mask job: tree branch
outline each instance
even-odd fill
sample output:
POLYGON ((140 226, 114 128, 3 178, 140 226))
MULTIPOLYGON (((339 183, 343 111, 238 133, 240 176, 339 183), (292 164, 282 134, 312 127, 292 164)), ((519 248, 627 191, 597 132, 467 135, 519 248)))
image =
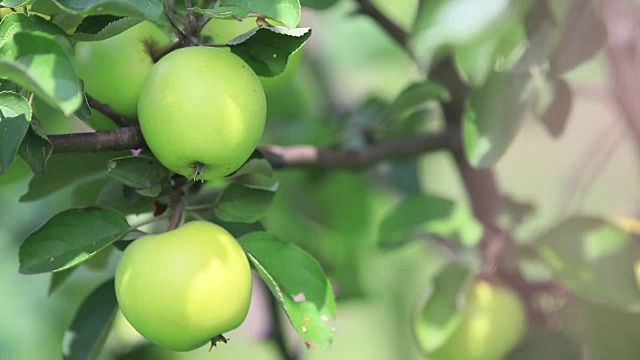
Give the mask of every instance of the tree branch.
POLYGON ((370 17, 380 25, 382 29, 396 41, 411 57, 415 59, 414 55, 409 46, 409 37, 408 33, 391 20, 383 13, 369 0, 355 0, 359 6, 358 12, 370 17))
MULTIPOLYGON (((423 153, 443 149, 456 149, 460 147, 457 137, 457 131, 451 130, 440 133, 417 135, 406 138, 385 140, 357 149, 323 149, 308 145, 283 146, 267 145, 258 148, 275 168, 305 167, 310 168, 321 168, 360 169, 368 167, 382 161, 410 157, 423 153)), ((114 130, 85 133, 58 135, 50 135, 49 139, 53 145, 53 151, 57 153, 70 152, 89 152, 110 151, 134 149, 146 147, 140 129, 136 127, 126 127, 114 130)))
POLYGON ((360 169, 365 168, 385 160, 392 160, 410 157, 423 153, 437 150, 458 148, 459 144, 456 140, 455 132, 449 131, 440 133, 420 135, 399 139, 390 139, 382 141, 358 149, 323 149, 307 145, 284 146, 268 145, 258 148, 275 168, 296 167, 301 167, 335 169, 360 169))
POLYGON ((622 113, 622 118, 640 154, 640 104, 637 100, 640 95, 640 88, 637 84, 640 80, 640 38, 638 34, 640 17, 637 10, 638 4, 617 0, 609 0, 601 2, 603 15, 609 36, 607 47, 607 54, 613 78, 614 91, 618 106, 622 113))
POLYGON ((53 151, 57 153, 80 152, 95 152, 125 150, 143 148, 147 146, 138 127, 123 127, 113 130, 92 132, 90 133, 79 133, 56 135, 52 135, 48 136, 49 140, 53 146, 53 151))
POLYGON ((94 98, 88 94, 86 94, 86 98, 89 106, 96 110, 97 110, 115 122, 118 126, 123 127, 131 126, 135 124, 135 122, 121 114, 107 104, 101 102, 94 98))

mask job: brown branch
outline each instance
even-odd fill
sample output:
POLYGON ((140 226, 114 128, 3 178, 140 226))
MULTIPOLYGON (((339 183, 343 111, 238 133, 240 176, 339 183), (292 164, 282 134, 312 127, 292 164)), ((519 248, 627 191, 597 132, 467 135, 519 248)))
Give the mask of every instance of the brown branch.
MULTIPOLYGON (((453 149, 453 156, 465 188, 475 216, 483 225, 484 233, 480 244, 483 260, 480 276, 490 280, 495 280, 505 283, 516 291, 526 304, 529 320, 534 323, 545 324, 549 321, 546 316, 537 305, 535 295, 539 291, 552 291, 556 293, 561 293, 566 297, 571 296, 569 291, 564 288, 560 283, 552 282, 541 284, 531 284, 520 272, 511 270, 504 266, 503 259, 511 253, 515 245, 509 230, 500 228, 497 224, 497 219, 500 208, 500 190, 495 175, 491 169, 476 169, 469 164, 462 149, 453 149)), ((460 78, 451 60, 447 59, 432 71, 432 76, 442 84, 446 84, 452 96, 452 101, 443 105, 443 112, 448 126, 452 129, 460 129, 465 103, 469 90, 460 78)), ((458 137, 463 135, 458 131, 458 137)))
MULTIPOLYGON (((384 160, 391 160, 410 157, 426 152, 442 149, 455 149, 459 147, 455 131, 447 131, 442 133, 418 135, 406 138, 385 140, 357 149, 323 149, 307 145, 284 146, 266 145, 258 148, 269 162, 276 168, 303 167, 353 169, 365 168, 384 160)), ((90 152, 124 150, 146 147, 139 127, 127 127, 114 130, 49 136, 51 142, 56 153, 69 152, 90 152)))
POLYGON ((411 57, 415 59, 414 55, 409 46, 409 36, 407 32, 400 27, 383 13, 369 0, 356 0, 359 6, 358 12, 370 17, 380 25, 382 29, 398 43, 411 57))
POLYGON ((294 167, 308 167, 334 169, 360 169, 368 167, 384 160, 392 160, 410 157, 423 153, 437 150, 459 148, 454 131, 441 132, 443 133, 419 135, 400 139, 390 139, 382 141, 358 149, 323 149, 307 145, 285 146, 268 145, 258 148, 275 168, 294 167))
POLYGON ((113 130, 92 132, 88 133, 78 133, 58 135, 51 135, 48 137, 53 146, 53 151, 57 153, 80 152, 95 152, 125 150, 142 148, 146 147, 141 131, 138 127, 123 127, 113 130))
POLYGON ((638 5, 618 0, 608 0, 602 2, 602 11, 609 36, 607 47, 607 54, 613 78, 614 92, 618 105, 623 115, 622 117, 640 154, 640 104, 637 100, 640 96, 640 44, 639 27, 640 16, 638 5))
POLYGON ((115 122, 118 126, 123 127, 131 126, 135 124, 135 122, 121 114, 117 111, 107 104, 101 102, 94 98, 88 94, 86 94, 86 98, 89 106, 96 110, 97 110, 115 122))
MULTIPOLYGON (((499 192, 493 173, 490 169, 476 169, 469 164, 462 149, 457 149, 453 154, 460 174, 463 180, 474 214, 487 228, 496 230, 496 218, 500 199, 499 192)), ((448 59, 432 70, 432 75, 434 79, 447 86, 452 96, 452 101, 442 105, 443 112, 447 125, 452 129, 462 129, 462 119, 465 106, 465 100, 470 90, 461 79, 451 59, 448 59)), ((462 134, 458 131, 456 135, 460 138, 462 134)))

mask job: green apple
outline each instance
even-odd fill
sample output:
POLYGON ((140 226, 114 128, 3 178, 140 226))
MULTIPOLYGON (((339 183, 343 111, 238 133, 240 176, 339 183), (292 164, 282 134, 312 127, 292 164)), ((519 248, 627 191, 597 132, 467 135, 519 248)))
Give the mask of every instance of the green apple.
POLYGON ((167 168, 190 179, 203 180, 213 180, 230 174, 241 166, 254 151, 263 133, 266 115, 266 100, 260 81, 247 64, 234 54, 218 48, 198 46, 179 49, 163 57, 154 67, 143 87, 139 100, 138 108, 139 120, 143 136, 154 155, 167 168))
MULTIPOLYGON (((75 47, 75 65, 79 76, 84 82, 86 92, 99 101, 109 105, 122 114, 130 118, 136 118, 138 98, 143 84, 150 72, 154 64, 152 54, 159 49, 171 44, 171 38, 155 25, 149 22, 145 21, 109 39, 98 41, 77 43, 75 47)), ((102 119, 97 119, 95 125, 103 128, 108 126, 102 124, 106 118, 102 115, 102 119)), ((94 109, 94 114, 98 113, 94 109)), ((100 118, 100 114, 95 117, 100 118)))
POLYGON ((115 284, 117 301, 124 316, 139 333, 157 345, 175 351, 190 351, 202 346, 215 337, 238 327, 246 318, 251 300, 252 282, 249 264, 246 255, 233 236, 220 226, 204 221, 194 221, 162 234, 144 236, 136 240, 125 250, 116 270, 115 284))
MULTIPOLYGON (((526 310, 520 298, 512 289, 481 280, 475 283, 469 293, 466 304, 462 312, 462 319, 451 336, 444 345, 429 354, 431 360, 502 360, 512 350, 517 346, 524 336, 527 328, 527 319, 526 310)), ((420 343, 420 337, 417 338, 420 343)))

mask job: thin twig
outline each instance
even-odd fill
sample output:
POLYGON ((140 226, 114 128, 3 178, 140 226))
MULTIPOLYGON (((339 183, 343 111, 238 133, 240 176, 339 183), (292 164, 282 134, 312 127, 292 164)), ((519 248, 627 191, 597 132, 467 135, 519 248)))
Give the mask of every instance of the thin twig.
POLYGON ((358 12, 370 17, 380 25, 382 29, 398 43, 411 57, 415 59, 415 57, 409 45, 409 36, 407 32, 400 27, 383 13, 369 0, 355 0, 359 6, 358 12))
POLYGON ((88 94, 86 94, 86 98, 89 106, 96 110, 97 110, 115 122, 118 126, 122 127, 133 126, 136 122, 121 114, 109 105, 101 102, 94 98, 88 94))
POLYGON ((174 21, 171 17, 175 14, 170 13, 172 12, 166 11, 165 14, 168 21, 174 31, 175 34, 181 39, 188 39, 189 37, 174 21))

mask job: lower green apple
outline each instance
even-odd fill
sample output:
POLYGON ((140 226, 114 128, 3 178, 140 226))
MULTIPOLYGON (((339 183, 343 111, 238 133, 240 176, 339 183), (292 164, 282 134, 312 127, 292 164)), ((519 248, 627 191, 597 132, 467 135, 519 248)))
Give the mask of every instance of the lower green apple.
MULTIPOLYGON (((527 328, 526 310, 520 297, 512 290, 506 287, 481 280, 473 284, 467 299, 467 303, 462 311, 462 317, 461 321, 445 344, 429 354, 430 360, 502 360, 512 350, 517 346, 524 336, 527 328)), ((417 337, 418 343, 422 339, 417 337)))
POLYGON ((139 333, 159 346, 176 351, 190 351, 204 345, 215 337, 238 327, 245 319, 249 308, 252 290, 252 280, 248 260, 242 248, 231 234, 218 225, 204 221, 194 221, 159 235, 147 235, 136 240, 125 250, 116 270, 115 284, 117 301, 124 316, 139 333))
POLYGON ((260 81, 247 64, 234 54, 218 48, 199 46, 179 49, 168 54, 155 65, 141 92, 138 107, 139 121, 143 136, 154 155, 167 168, 190 179, 201 180, 213 180, 230 174, 239 168, 249 157, 255 149, 263 133, 266 116, 266 100, 260 81))

